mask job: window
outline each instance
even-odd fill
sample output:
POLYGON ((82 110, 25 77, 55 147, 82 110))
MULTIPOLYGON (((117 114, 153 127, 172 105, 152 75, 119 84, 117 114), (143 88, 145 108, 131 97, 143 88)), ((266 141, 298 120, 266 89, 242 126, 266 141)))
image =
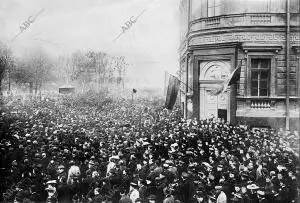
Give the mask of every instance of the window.
POLYGON ((220 1, 222 0, 207 0, 207 17, 217 16, 220 15, 220 3, 221 5, 220 1))
POLYGON ((252 60, 251 58, 251 96, 269 96, 270 94, 270 75, 271 59, 257 59, 253 58, 252 60))

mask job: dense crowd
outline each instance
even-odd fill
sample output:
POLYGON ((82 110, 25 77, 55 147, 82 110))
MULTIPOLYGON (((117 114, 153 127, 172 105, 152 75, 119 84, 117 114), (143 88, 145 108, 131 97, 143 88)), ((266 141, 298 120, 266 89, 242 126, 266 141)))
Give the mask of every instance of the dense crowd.
MULTIPOLYGON (((267 202, 286 203, 297 202, 299 174, 298 170, 299 160, 281 134, 273 130, 263 131, 253 131, 243 126, 236 126, 213 119, 201 120, 187 120, 182 118, 178 108, 171 112, 156 104, 142 100, 134 102, 130 100, 104 100, 96 104, 83 102, 74 98, 57 101, 49 99, 24 105, 16 105, 3 111, 0 119, 1 127, 1 140, 0 144, 1 158, 1 184, 2 200, 8 202, 110 202, 114 203, 157 202, 171 203, 214 202, 220 203, 229 202, 254 203, 267 202)), ((296 137, 290 132, 287 137, 296 137)))

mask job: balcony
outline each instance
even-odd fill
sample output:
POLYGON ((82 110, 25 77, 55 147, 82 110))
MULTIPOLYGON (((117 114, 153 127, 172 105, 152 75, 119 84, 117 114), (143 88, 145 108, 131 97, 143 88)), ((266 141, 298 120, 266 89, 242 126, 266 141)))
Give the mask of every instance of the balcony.
MULTIPOLYGON (((233 27, 244 26, 285 26, 286 22, 286 18, 284 13, 242 13, 240 14, 224 15, 212 17, 205 18, 201 18, 190 22, 190 32, 194 32, 204 30, 210 29, 218 27, 219 28, 233 27)), ((300 15, 300 13, 296 14, 296 13, 292 15, 291 20, 291 26, 298 26, 298 22, 300 15)))
MULTIPOLYGON (((239 117, 246 117, 244 116, 251 117, 285 117, 286 115, 286 98, 281 96, 271 97, 249 97, 237 96, 237 110, 236 115, 239 117)), ((290 97, 290 116, 295 118, 299 117, 299 105, 300 97, 290 97)))

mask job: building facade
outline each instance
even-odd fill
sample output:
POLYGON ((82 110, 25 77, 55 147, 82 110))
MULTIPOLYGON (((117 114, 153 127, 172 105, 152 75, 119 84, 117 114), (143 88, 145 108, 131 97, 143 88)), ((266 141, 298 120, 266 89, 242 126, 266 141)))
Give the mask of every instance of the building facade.
POLYGON ((181 38, 180 53, 180 78, 186 84, 181 86, 181 105, 186 118, 207 118, 212 116, 220 118, 230 122, 259 127, 269 127, 289 129, 299 128, 300 104, 300 6, 300 0, 182 0, 180 5, 181 23, 180 34, 181 38), (238 65, 241 64, 241 72, 239 82, 228 87, 227 91, 219 95, 213 95, 212 91, 219 87, 238 65))

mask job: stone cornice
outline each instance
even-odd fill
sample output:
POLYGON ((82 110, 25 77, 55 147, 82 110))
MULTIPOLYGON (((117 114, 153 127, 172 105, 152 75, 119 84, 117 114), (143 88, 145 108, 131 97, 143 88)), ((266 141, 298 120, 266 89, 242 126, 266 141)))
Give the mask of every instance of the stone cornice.
MULTIPOLYGON (((265 26, 257 27, 258 26, 252 27, 237 26, 235 27, 231 27, 223 28, 225 27, 220 28, 216 28, 204 30, 199 30, 194 32, 190 32, 188 35, 188 40, 195 37, 216 34, 230 33, 243 32, 266 32, 277 33, 286 32, 286 27, 281 27, 283 26, 277 27, 263 27, 265 26)), ((298 33, 300 32, 300 28, 291 29, 291 33, 298 33)))
MULTIPOLYGON (((286 34, 283 32, 274 32, 271 31, 267 32, 242 32, 226 33, 214 34, 202 36, 195 37, 190 40, 189 43, 189 47, 192 46, 200 46, 205 45, 205 46, 213 44, 217 44, 222 43, 220 44, 229 43, 242 43, 246 42, 250 43, 269 44, 273 44, 282 45, 286 40, 286 34)), ((291 33, 290 35, 290 39, 291 45, 300 43, 300 33, 291 33)))
POLYGON ((236 47, 241 45, 241 43, 237 42, 232 42, 230 43, 222 43, 208 44, 204 45, 206 46, 200 45, 190 45, 189 48, 193 50, 200 50, 207 49, 222 48, 229 48, 236 47))
POLYGON ((266 44, 250 43, 244 43, 242 44, 242 48, 245 52, 252 51, 273 51, 277 52, 282 49, 283 49, 283 45, 271 44, 266 44))

